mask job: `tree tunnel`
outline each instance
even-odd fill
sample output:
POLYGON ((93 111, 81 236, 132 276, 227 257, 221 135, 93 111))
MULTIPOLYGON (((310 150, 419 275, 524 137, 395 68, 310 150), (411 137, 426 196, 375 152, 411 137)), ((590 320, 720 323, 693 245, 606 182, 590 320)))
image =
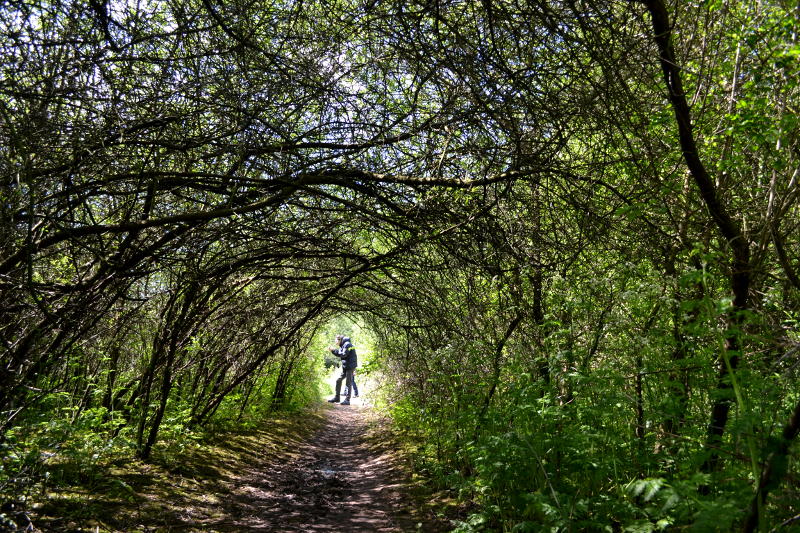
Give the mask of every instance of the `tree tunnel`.
POLYGON ((181 431, 261 417, 288 404, 313 404, 324 372, 318 341, 344 316, 370 334, 371 367, 396 425, 418 442, 419 465, 430 475, 477 502, 474 520, 503 530, 584 524, 746 524, 750 531, 766 518, 787 524, 799 516, 793 443, 798 433, 797 372, 799 293, 797 11, 780 2, 555 2, 180 2, 13 2, 0 9, 0 441, 15 447, 21 434, 53 418, 74 424, 87 419, 129 439, 140 457, 147 458, 165 431, 181 431))

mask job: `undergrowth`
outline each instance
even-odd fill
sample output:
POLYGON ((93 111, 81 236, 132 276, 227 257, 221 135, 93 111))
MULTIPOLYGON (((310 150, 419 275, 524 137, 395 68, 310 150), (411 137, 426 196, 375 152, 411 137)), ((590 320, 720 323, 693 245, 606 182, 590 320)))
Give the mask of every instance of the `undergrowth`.
POLYGON ((231 405, 222 407, 213 423, 205 427, 189 428, 185 410, 173 409, 164 421, 160 439, 147 462, 137 459, 132 427, 102 407, 77 411, 66 407, 39 413, 39 421, 27 419, 7 432, 0 449, 2 460, 0 467, 0 531, 22 531, 33 526, 59 530, 89 527, 94 531, 137 531, 142 524, 177 525, 186 524, 187 514, 208 518, 219 512, 217 504, 209 495, 226 492, 222 480, 234 478, 242 465, 257 460, 266 453, 278 456, 305 437, 319 421, 319 416, 297 404, 288 404, 280 412, 257 407, 240 415, 231 405))
MULTIPOLYGON (((414 459, 414 469, 441 493, 441 508, 447 507, 453 530, 459 533, 492 532, 643 532, 670 531, 725 532, 735 530, 753 496, 746 462, 735 462, 717 476, 697 473, 697 458, 683 442, 658 454, 652 454, 657 435, 648 432, 639 444, 632 438, 627 419, 606 408, 615 402, 613 389, 605 391, 601 398, 583 397, 567 405, 531 386, 511 386, 485 413, 481 413, 482 396, 462 390, 460 398, 436 404, 407 395, 389 408, 404 445, 414 459)), ((772 521, 789 511, 772 506, 772 521)))

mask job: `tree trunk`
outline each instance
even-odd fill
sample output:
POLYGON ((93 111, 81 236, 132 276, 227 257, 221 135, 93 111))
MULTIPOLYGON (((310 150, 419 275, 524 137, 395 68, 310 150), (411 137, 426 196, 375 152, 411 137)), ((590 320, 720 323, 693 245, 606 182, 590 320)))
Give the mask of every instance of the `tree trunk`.
POLYGON ((727 372, 736 370, 741 350, 740 331, 744 313, 748 308, 749 285, 751 280, 750 246, 738 223, 731 217, 719 199, 716 187, 702 162, 693 136, 690 110, 683 88, 680 68, 676 61, 672 43, 670 20, 663 0, 644 0, 651 15, 655 40, 658 47, 663 76, 667 86, 678 129, 679 139, 684 159, 712 219, 732 251, 730 282, 733 296, 733 304, 726 317, 727 330, 723 354, 719 358, 716 391, 705 443, 706 458, 701 467, 702 471, 708 473, 718 470, 720 459, 719 451, 733 400, 731 380, 727 372))

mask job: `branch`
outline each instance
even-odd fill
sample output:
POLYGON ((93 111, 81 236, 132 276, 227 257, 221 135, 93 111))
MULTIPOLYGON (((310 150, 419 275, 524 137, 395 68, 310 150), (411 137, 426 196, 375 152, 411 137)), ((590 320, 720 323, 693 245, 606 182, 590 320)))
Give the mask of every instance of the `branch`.
POLYGON ((28 256, 49 247, 72 238, 94 235, 122 233, 140 231, 147 228, 165 226, 177 223, 207 221, 255 211, 275 205, 285 200, 300 188, 311 185, 340 185, 351 188, 357 186, 356 181, 395 184, 425 186, 439 186, 464 189, 528 177, 532 172, 511 171, 488 177, 468 180, 462 180, 451 178, 425 178, 403 175, 382 174, 352 169, 331 169, 315 173, 303 174, 291 179, 277 179, 269 182, 273 187, 281 186, 278 193, 265 199, 236 207, 222 207, 205 211, 195 211, 145 220, 123 222, 118 224, 99 224, 63 229, 23 247, 0 264, 0 274, 7 274, 28 256))
POLYGON ((784 271, 791 283, 796 289, 800 290, 800 278, 793 267, 784 247, 783 240, 779 232, 776 220, 771 226, 771 235, 779 261, 784 271))
POLYGON ((666 83, 678 128, 679 139, 684 159, 711 216, 719 230, 734 250, 736 264, 733 269, 746 268, 749 257, 749 247, 738 224, 728 213, 720 201, 714 183, 701 160, 692 130, 691 113, 682 84, 680 69, 677 64, 671 39, 671 29, 668 14, 663 0, 646 0, 645 3, 651 15, 656 44, 658 46, 663 76, 666 83))

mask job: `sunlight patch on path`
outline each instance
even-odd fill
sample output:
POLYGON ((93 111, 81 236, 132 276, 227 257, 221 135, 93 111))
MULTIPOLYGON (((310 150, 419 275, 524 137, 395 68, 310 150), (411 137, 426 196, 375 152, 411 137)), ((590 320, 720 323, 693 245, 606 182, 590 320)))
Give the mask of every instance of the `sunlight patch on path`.
POLYGON ((283 463, 266 465, 244 472, 226 505, 230 515, 223 521, 203 525, 217 531, 350 532, 396 532, 417 531, 403 496, 401 484, 386 477, 391 468, 390 459, 365 444, 367 425, 365 413, 368 408, 355 398, 350 406, 328 404, 324 406, 326 422, 318 432, 295 450, 296 458, 283 463))

